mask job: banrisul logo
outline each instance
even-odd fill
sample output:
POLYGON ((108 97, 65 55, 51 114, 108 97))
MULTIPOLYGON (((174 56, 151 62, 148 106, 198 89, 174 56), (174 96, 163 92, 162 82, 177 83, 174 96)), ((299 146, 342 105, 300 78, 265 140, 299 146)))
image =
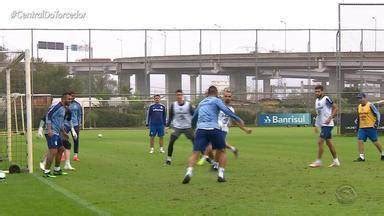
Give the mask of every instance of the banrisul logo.
POLYGON ((279 113, 277 114, 259 114, 258 119, 258 125, 261 126, 275 126, 300 125, 310 125, 311 123, 310 113, 279 113))

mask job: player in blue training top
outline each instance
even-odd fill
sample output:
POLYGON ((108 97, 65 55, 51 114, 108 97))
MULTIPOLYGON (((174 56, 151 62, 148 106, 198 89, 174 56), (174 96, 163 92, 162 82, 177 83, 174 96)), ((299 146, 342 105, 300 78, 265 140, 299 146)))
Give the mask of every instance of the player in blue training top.
POLYGON ((236 115, 217 97, 218 91, 215 86, 210 86, 207 91, 208 96, 200 102, 194 113, 193 119, 195 120, 197 117, 197 125, 192 155, 189 158, 187 171, 184 178, 182 184, 188 184, 192 176, 193 168, 197 161, 199 157, 200 152, 204 152, 206 148, 209 143, 212 143, 212 148, 216 150, 216 153, 219 164, 218 175, 218 182, 225 182, 224 174, 224 170, 226 163, 226 158, 225 149, 226 145, 225 138, 218 124, 218 117, 220 110, 230 117, 235 120, 235 122, 241 126, 244 126, 244 122, 236 115))
POLYGON ((150 154, 154 154, 154 140, 155 136, 159 137, 160 152, 165 153, 164 149, 163 148, 163 141, 164 133, 166 122, 166 107, 162 104, 160 102, 160 95, 154 95, 154 103, 150 105, 147 112, 146 125, 150 130, 149 137, 150 135, 150 154))
POLYGON ((46 115, 47 142, 49 150, 46 161, 45 168, 43 172, 45 177, 55 177, 51 175, 50 168, 54 158, 55 160, 54 175, 60 175, 64 174, 60 168, 60 164, 61 156, 65 150, 62 143, 62 140, 68 139, 68 135, 64 132, 64 120, 71 120, 71 114, 68 108, 70 101, 70 97, 71 99, 70 93, 67 92, 63 94, 60 102, 52 105, 49 109, 48 113, 46 115))

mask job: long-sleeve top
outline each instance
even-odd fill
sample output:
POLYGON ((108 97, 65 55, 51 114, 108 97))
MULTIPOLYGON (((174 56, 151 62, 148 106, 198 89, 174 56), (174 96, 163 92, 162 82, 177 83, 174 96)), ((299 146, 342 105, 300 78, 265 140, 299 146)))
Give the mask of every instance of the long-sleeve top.
POLYGON ((150 105, 147 112, 146 124, 147 126, 151 125, 153 126, 166 125, 166 107, 162 104, 158 103, 154 103, 150 105))

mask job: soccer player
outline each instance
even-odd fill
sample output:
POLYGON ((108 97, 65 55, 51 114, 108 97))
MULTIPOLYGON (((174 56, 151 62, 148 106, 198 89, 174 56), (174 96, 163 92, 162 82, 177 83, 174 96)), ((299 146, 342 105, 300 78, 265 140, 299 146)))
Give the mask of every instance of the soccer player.
POLYGON ((44 172, 44 177, 53 177, 56 175, 60 175, 67 174, 62 172, 60 165, 61 156, 65 150, 62 144, 62 140, 68 139, 68 135, 64 132, 64 120, 66 119, 70 121, 71 116, 70 112, 68 108, 70 101, 70 93, 65 93, 63 94, 60 102, 51 106, 46 116, 47 142, 49 150, 46 161, 44 172), (50 167, 54 159, 55 161, 55 165, 53 175, 51 175, 50 167))
POLYGON ((173 102, 169 110, 169 115, 167 125, 168 128, 171 124, 174 131, 171 135, 168 147, 168 154, 166 160, 166 165, 171 165, 173 150, 173 146, 175 142, 182 133, 193 143, 194 139, 194 132, 192 128, 192 123, 191 123, 194 111, 194 109, 190 102, 184 100, 183 92, 179 88, 176 92, 176 97, 177 101, 173 102))
POLYGON ((315 94, 317 98, 315 104, 316 112, 317 114, 315 124, 315 132, 317 133, 319 128, 321 128, 320 136, 317 143, 318 145, 318 153, 316 161, 310 164, 309 167, 315 168, 317 167, 321 167, 322 163, 321 159, 323 154, 323 146, 325 141, 331 153, 333 158, 333 162, 328 167, 336 167, 340 166, 340 162, 337 155, 335 148, 332 141, 332 130, 334 126, 333 118, 337 115, 337 107, 335 103, 331 99, 331 98, 325 95, 324 92, 323 86, 317 85, 315 88, 315 94))
POLYGON ((384 161, 384 153, 381 145, 378 140, 377 128, 378 128, 380 121, 380 114, 377 108, 373 104, 368 101, 366 94, 362 93, 358 93, 359 103, 357 111, 358 116, 356 120, 358 132, 358 144, 359 156, 354 162, 365 162, 364 145, 364 141, 365 143, 368 137, 373 143, 381 154, 381 160, 384 161))
MULTIPOLYGON (((222 130, 224 138, 225 138, 226 142, 226 148, 233 152, 236 158, 238 155, 238 149, 228 143, 226 139, 227 134, 229 131, 230 120, 230 116, 226 115, 223 111, 220 111, 219 114, 218 118, 218 122, 220 130, 222 130)), ((212 157, 212 150, 211 146, 208 146, 203 157, 199 160, 198 165, 203 165, 205 161, 207 161, 213 164, 215 170, 219 167, 217 167, 218 163, 214 161, 212 157)), ((232 100, 232 93, 229 89, 225 89, 224 91, 223 98, 224 103, 234 114, 235 112, 234 108, 230 105, 230 104, 232 100)), ((252 130, 245 127, 239 126, 242 130, 248 134, 249 134, 253 131, 252 130)))
POLYGON ((156 135, 159 137, 160 153, 165 153, 164 149, 163 148, 163 143, 164 131, 166 123, 166 107, 162 104, 160 102, 160 95, 154 95, 154 103, 150 105, 148 109, 146 121, 146 126, 149 127, 150 131, 149 135, 150 137, 150 154, 154 154, 154 139, 156 135))
POLYGON ((211 143, 213 148, 216 152, 219 164, 218 175, 218 182, 225 182, 224 173, 226 164, 225 143, 225 139, 221 130, 219 129, 218 120, 219 111, 221 110, 227 115, 234 119, 239 125, 244 126, 243 121, 229 109, 225 105, 217 96, 219 92, 215 86, 209 86, 207 94, 209 95, 201 101, 195 111, 193 118, 197 118, 197 129, 195 135, 195 141, 193 147, 193 151, 189 159, 188 163, 188 167, 182 183, 185 184, 189 183, 193 174, 193 168, 197 161, 199 157, 200 152, 204 151, 209 143, 211 143))
POLYGON ((79 161, 78 152, 79 154, 79 138, 80 128, 82 124, 83 112, 81 104, 76 100, 75 96, 75 92, 71 91, 72 100, 69 106, 70 109, 72 114, 72 117, 71 117, 74 130, 75 131, 71 130, 72 137, 74 142, 74 153, 73 160, 75 161, 79 161))

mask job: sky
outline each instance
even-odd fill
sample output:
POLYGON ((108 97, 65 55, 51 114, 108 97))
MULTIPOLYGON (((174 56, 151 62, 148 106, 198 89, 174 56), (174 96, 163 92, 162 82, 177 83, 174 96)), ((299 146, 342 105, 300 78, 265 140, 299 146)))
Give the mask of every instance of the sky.
MULTIPOLYGON (((78 0, 54 1, 50 0, 34 1, 21 0, 17 1, 5 1, 0 8, 0 28, 109 28, 141 29, 148 28, 177 29, 182 28, 191 29, 220 29, 241 28, 256 29, 324 28, 337 29, 337 3, 349 3, 357 1, 329 0, 210 0, 196 0, 192 1, 174 0, 136 0, 122 1, 118 0, 100 1, 82 1, 78 0), (32 13, 39 14, 43 13, 52 15, 77 14, 77 18, 65 19, 56 17, 52 19, 28 18, 32 13)), ((94 49, 94 57, 101 58, 110 58, 143 56, 144 32, 129 32, 97 31, 92 33, 92 41, 94 49)), ((148 55, 161 55, 198 54, 198 32, 168 32, 154 31, 148 33, 148 55)), ((233 53, 238 52, 242 53, 252 51, 254 43, 254 32, 226 32, 208 31, 203 33, 203 53, 233 53), (223 38, 220 46, 219 37, 223 38)), ((263 52, 288 50, 294 52, 307 51, 308 33, 288 31, 286 43, 284 40, 284 31, 260 33, 259 50, 263 52)), ((342 9, 342 27, 349 28, 375 28, 384 28, 384 6, 373 8, 356 9, 346 8, 342 9)), ((54 41, 63 42, 67 45, 76 44, 80 45, 88 43, 88 33, 84 31, 36 31, 34 35, 34 41, 54 41)), ((0 44, 4 44, 11 49, 24 49, 30 47, 31 39, 29 31, 8 31, 0 30, 0 44)), ((312 32, 311 38, 313 51, 335 51, 335 32, 312 32)), ((345 51, 357 51, 360 47, 360 32, 355 32, 348 35, 343 43, 345 51)), ((40 50, 39 56, 51 61, 66 61, 66 52, 40 50)), ((75 61, 88 56, 87 52, 69 52, 69 61, 75 61)), ((368 32, 364 34, 366 49, 373 49, 373 32, 368 32)), ((380 32, 377 36, 383 42, 384 34, 380 32)), ((370 0, 369 3, 384 3, 384 1, 370 0)), ((378 43, 376 47, 384 49, 384 43, 378 43)), ((368 1, 359 0, 362 4, 368 1)))

